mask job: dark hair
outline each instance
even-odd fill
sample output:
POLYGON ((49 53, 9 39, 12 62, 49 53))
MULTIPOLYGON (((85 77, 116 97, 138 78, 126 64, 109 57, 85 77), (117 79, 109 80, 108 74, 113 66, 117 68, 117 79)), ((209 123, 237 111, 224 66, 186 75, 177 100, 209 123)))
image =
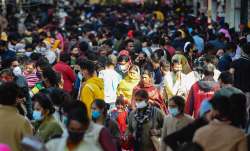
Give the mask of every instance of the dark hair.
POLYGON ((215 68, 213 64, 209 63, 209 64, 204 65, 204 75, 207 76, 213 76, 214 74, 214 70, 215 68))
POLYGON ((7 82, 0 85, 0 104, 3 105, 15 105, 17 97, 19 96, 19 92, 20 92, 19 88, 15 82, 7 82))
POLYGON ((82 70, 86 70, 85 69, 89 72, 89 74, 93 75, 95 72, 95 65, 92 61, 88 60, 84 60, 80 62, 79 65, 82 70))
POLYGON ((59 74, 58 74, 50 67, 46 67, 48 68, 45 68, 42 72, 43 77, 48 80, 48 81, 51 85, 53 87, 58 87, 61 79, 60 78, 59 74))
POLYGON ((50 97, 44 93, 41 93, 41 92, 37 94, 32 98, 33 102, 38 102, 44 110, 48 110, 49 111, 49 115, 51 115, 55 112, 55 108, 54 108, 50 97))
POLYGON ((66 103, 66 102, 70 102, 71 100, 71 96, 63 90, 59 88, 53 88, 51 92, 49 94, 52 102, 55 106, 59 106, 59 107, 66 103))
POLYGON ((125 42, 125 46, 129 45, 128 44, 128 43, 132 43, 130 42, 134 43, 134 40, 132 39, 127 39, 125 42))
POLYGON ((88 114, 86 105, 83 102, 79 101, 75 101, 70 104, 68 109, 68 113, 67 118, 68 116, 68 121, 66 125, 69 126, 71 120, 75 120, 81 123, 82 124, 87 124, 85 125, 89 124, 90 120, 88 114))
POLYGON ((60 61, 65 62, 71 61, 70 60, 70 55, 67 53, 61 53, 60 56, 60 61))
POLYGON ((108 109, 108 105, 106 104, 104 100, 100 99, 95 99, 93 103, 94 104, 96 105, 98 109, 103 110, 103 114, 105 118, 106 117, 108 109))
POLYGON ((39 59, 36 63, 36 67, 40 67, 42 70, 46 68, 51 67, 47 59, 44 59, 43 58, 39 59))
POLYGON ((79 44, 80 51, 84 52, 88 51, 89 47, 88 43, 84 41, 79 44))
POLYGON ((153 78, 153 73, 148 70, 144 70, 143 72, 142 70, 141 76, 145 74, 149 76, 151 78, 153 78))
POLYGON ((224 96, 216 96, 218 97, 213 97, 210 101, 213 108, 214 109, 218 111, 219 113, 219 114, 216 118, 219 120, 230 120, 231 113, 230 112, 230 105, 229 98, 224 96))
POLYGON ((151 54, 151 60, 155 63, 160 63, 160 61, 162 57, 161 53, 155 52, 151 54))
POLYGON ((221 73, 218 79, 222 81, 222 83, 227 84, 233 84, 234 81, 233 74, 232 75, 229 71, 225 71, 221 73))
POLYGON ((135 96, 138 96, 146 100, 150 99, 149 98, 148 92, 145 90, 141 89, 135 92, 135 96))
POLYGON ((7 42, 2 40, 0 40, 0 46, 5 47, 7 46, 7 42))
POLYGON ((123 105, 124 107, 125 103, 124 97, 120 96, 118 96, 116 100, 115 105, 123 105))
POLYGON ((240 128, 245 128, 247 119, 247 112, 246 101, 247 103, 246 96, 242 93, 239 93, 231 95, 229 99, 231 107, 231 119, 232 125, 240 128))
POLYGON ((250 55, 250 42, 245 43, 247 44, 243 44, 242 48, 243 52, 244 52, 249 55, 250 55))
POLYGON ((175 101, 173 102, 177 105, 180 112, 180 113, 184 113, 185 103, 185 99, 183 97, 179 96, 173 96, 172 99, 171 97, 169 101, 175 101))
POLYGON ((12 69, 7 68, 9 69, 4 69, 0 71, 0 75, 7 74, 9 76, 15 77, 14 73, 13 73, 12 69))

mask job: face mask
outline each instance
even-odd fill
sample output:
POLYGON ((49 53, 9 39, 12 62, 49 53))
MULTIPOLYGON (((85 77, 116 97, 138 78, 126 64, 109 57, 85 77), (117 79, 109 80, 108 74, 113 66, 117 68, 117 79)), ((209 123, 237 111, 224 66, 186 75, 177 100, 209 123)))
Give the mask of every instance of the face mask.
POLYGON ((19 76, 22 75, 22 71, 20 67, 18 66, 14 68, 13 71, 13 72, 15 76, 19 76))
POLYGON ((179 115, 179 111, 178 108, 169 108, 169 111, 172 116, 177 117, 175 116, 179 115))
POLYGON ((41 111, 33 111, 33 119, 36 121, 41 121, 43 118, 41 111))
POLYGON ((25 55, 28 57, 30 57, 33 52, 25 52, 25 55))
POLYGON ((127 69, 126 65, 119 65, 119 66, 122 71, 126 71, 127 69))
POLYGON ((94 120, 98 119, 101 115, 101 112, 99 111, 93 111, 92 114, 92 119, 94 120))
POLYGON ((69 139, 73 142, 77 143, 83 140, 84 134, 84 132, 78 132, 72 131, 68 131, 69 135, 69 139))
POLYGON ((136 105, 137 109, 141 109, 146 107, 147 105, 146 101, 142 101, 140 102, 136 102, 136 105))

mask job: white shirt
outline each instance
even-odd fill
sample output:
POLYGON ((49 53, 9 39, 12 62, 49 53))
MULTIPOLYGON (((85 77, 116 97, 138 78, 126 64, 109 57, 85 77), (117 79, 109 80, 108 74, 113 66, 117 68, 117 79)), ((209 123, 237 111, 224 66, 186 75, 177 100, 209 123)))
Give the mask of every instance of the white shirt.
POLYGON ((117 88, 119 84, 122 79, 121 75, 117 73, 114 69, 106 69, 99 72, 99 78, 103 79, 104 83, 104 91, 105 99, 104 99, 106 103, 115 103, 117 95, 116 96, 117 88))

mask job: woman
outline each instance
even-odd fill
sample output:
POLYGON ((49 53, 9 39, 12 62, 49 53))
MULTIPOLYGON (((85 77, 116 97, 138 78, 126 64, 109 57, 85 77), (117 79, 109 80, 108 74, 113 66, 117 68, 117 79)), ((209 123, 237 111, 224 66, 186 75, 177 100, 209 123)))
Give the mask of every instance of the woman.
POLYGON ((142 89, 135 92, 134 98, 136 106, 136 110, 133 110, 130 114, 128 118, 128 130, 126 133, 127 137, 135 139, 130 141, 134 143, 133 147, 135 151, 153 151, 155 150, 155 146, 154 146, 152 141, 151 138, 153 136, 159 137, 160 135, 160 131, 163 125, 164 116, 163 112, 149 103, 149 97, 148 92, 142 89))
POLYGON ((121 80, 121 81, 118 86, 117 91, 117 96, 123 96, 126 103, 126 104, 131 105, 131 102, 133 90, 135 86, 139 83, 140 79, 140 70, 138 66, 134 65, 130 67, 128 74, 125 78, 126 79, 121 80))
POLYGON ((244 113, 245 108, 246 110, 246 105, 236 105, 238 104, 242 104, 242 101, 246 103, 246 97, 242 94, 235 94, 229 98, 222 96, 215 97, 210 101, 212 105, 212 113, 213 119, 208 125, 201 128, 197 130, 192 141, 197 143, 203 147, 207 151, 217 150, 224 151, 247 151, 247 142, 246 135, 242 129, 238 128, 245 125, 245 120, 240 120, 244 117, 246 117, 246 113, 243 115, 240 114, 244 113), (235 102, 239 101, 239 103, 235 102))
POLYGON ((117 146, 118 147, 120 146, 119 143, 120 134, 119 127, 116 121, 113 120, 108 117, 107 116, 108 105, 104 102, 104 100, 97 99, 93 102, 92 107, 92 119, 94 122, 94 123, 105 126, 108 129, 112 136, 113 141, 117 146))
POLYGON ((67 123, 66 125, 69 136, 51 140, 51 141, 46 144, 48 151, 65 151, 63 150, 72 151, 116 151, 115 145, 112 143, 110 134, 108 132, 103 126, 96 124, 90 121, 87 110, 86 105, 80 101, 71 102, 73 103, 69 105, 69 106, 67 118, 67 123))
POLYGON ((49 97, 43 93, 38 93, 33 97, 34 107, 33 115, 35 131, 35 135, 39 137, 45 142, 46 142, 52 138, 58 136, 62 135, 63 131, 61 127, 54 117, 53 114, 55 111, 55 110, 51 101, 49 97))
MULTIPOLYGON (((181 129, 193 121, 192 117, 188 115, 184 114, 185 101, 183 97, 179 96, 173 96, 169 101, 168 105, 169 113, 170 113, 164 120, 161 139, 162 140, 166 137, 167 136, 181 129)), ((163 141, 162 142, 161 145, 161 151, 166 151, 166 150, 170 151, 171 149, 167 147, 163 141)))
MULTIPOLYGON (((156 88, 153 84, 153 77, 151 72, 147 70, 144 70, 142 74, 140 83, 134 88, 133 93, 134 95, 135 93, 135 92, 141 89, 146 90, 149 96, 149 103, 154 106, 158 107, 160 109, 165 112, 167 111, 167 109, 165 105, 164 101, 160 93, 159 89, 156 88)), ((133 97, 132 101, 132 105, 134 109, 135 107, 135 101, 133 97)))

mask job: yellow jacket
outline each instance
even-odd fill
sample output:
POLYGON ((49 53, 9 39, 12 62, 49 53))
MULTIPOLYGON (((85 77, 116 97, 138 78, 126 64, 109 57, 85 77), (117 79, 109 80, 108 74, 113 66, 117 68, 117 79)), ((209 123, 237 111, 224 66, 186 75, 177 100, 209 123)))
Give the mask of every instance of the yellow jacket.
POLYGON ((88 112, 90 118, 91 116, 91 106, 94 100, 97 99, 104 99, 104 84, 103 80, 95 76, 86 81, 86 82, 83 86, 81 90, 80 96, 80 100, 86 105, 88 112))
POLYGON ((134 87, 136 87, 138 84, 140 80, 139 78, 134 78, 132 79, 131 77, 127 76, 126 75, 125 79, 122 80, 119 85, 117 89, 117 96, 121 96, 121 95, 123 96, 125 100, 130 102, 132 98, 132 95, 134 87))

